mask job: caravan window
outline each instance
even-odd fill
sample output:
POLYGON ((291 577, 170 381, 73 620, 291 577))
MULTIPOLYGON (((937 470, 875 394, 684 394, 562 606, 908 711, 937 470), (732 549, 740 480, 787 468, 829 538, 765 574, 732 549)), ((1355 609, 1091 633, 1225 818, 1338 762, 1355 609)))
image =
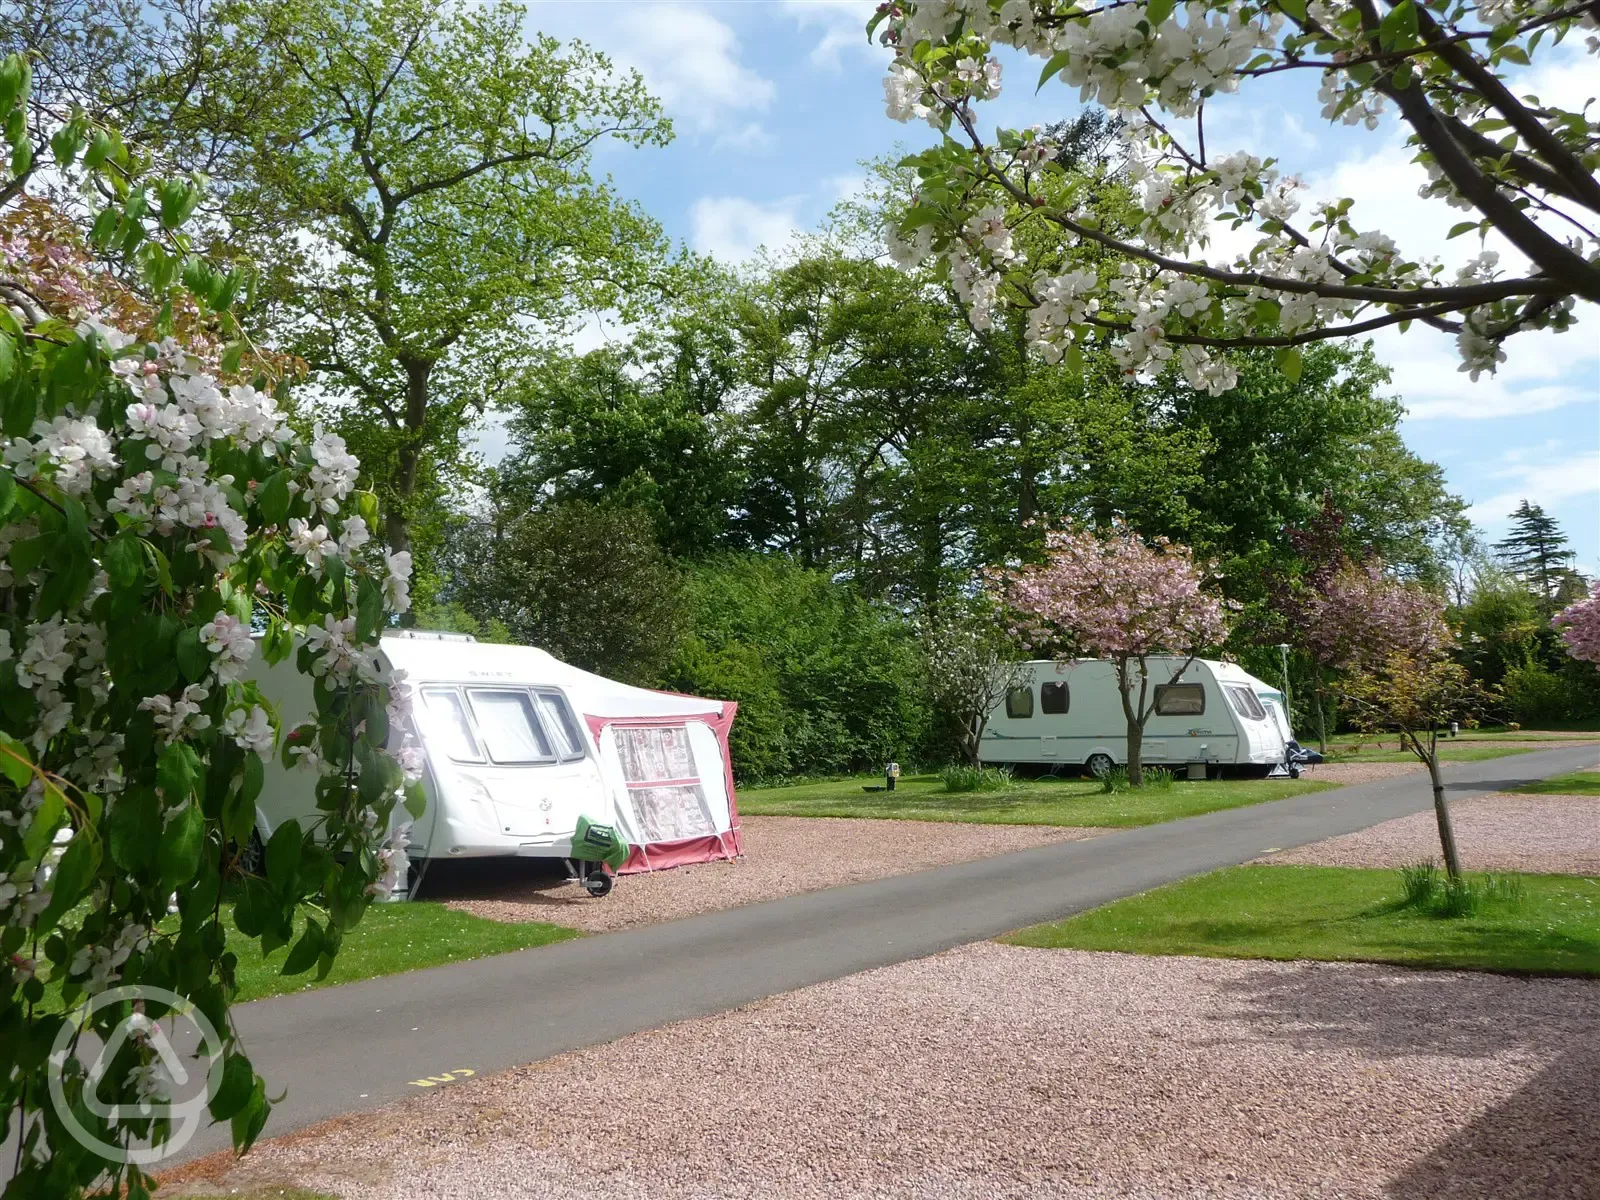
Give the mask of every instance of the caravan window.
POLYGON ((441 743, 441 747, 451 759, 468 761, 482 761, 482 756, 473 733, 462 698, 454 688, 425 688, 420 690, 428 715, 428 733, 441 743))
POLYGON ((583 740, 571 709, 561 693, 540 691, 535 696, 546 728, 555 740, 560 756, 564 761, 582 758, 585 752, 583 740))
POLYGON ((1177 683, 1157 686, 1155 690, 1155 714, 1164 716, 1201 715, 1205 712, 1205 694, 1203 685, 1198 683, 1177 683))
POLYGON ((1056 715, 1065 714, 1069 711, 1070 697, 1068 684, 1062 680, 1042 683, 1040 690, 1041 711, 1047 715, 1056 715))
POLYGON ((530 696, 522 691, 495 689, 470 689, 469 694, 474 715, 492 761, 503 765, 552 761, 555 757, 549 738, 540 724, 530 696))
POLYGON ((1033 714, 1033 692, 1031 686, 1014 687, 1008 691, 1006 699, 1006 714, 1008 718, 1015 719, 1031 718, 1033 714))
POLYGON ((1254 692, 1249 687, 1235 686, 1228 686, 1226 690, 1236 711, 1243 717, 1253 720, 1266 720, 1267 714, 1254 692))

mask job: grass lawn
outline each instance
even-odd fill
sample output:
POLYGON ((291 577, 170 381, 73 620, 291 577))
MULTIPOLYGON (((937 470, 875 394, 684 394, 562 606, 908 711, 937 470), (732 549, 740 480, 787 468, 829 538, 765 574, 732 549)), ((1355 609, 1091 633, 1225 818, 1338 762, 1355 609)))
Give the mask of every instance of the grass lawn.
POLYGON ((438 903, 418 902, 370 905, 359 924, 345 935, 331 972, 321 983, 313 981, 313 972, 288 978, 278 972, 289 951, 285 946, 263 960, 256 943, 247 942, 232 925, 231 911, 224 911, 223 920, 229 934, 230 947, 240 957, 237 973, 240 1002, 497 954, 556 942, 579 936, 578 932, 550 924, 497 922, 449 909, 438 903))
POLYGON ((1525 894, 1519 904, 1485 902, 1474 916, 1448 919, 1401 907, 1401 879, 1398 871, 1286 866, 1246 866, 1222 870, 1144 893, 1063 920, 1022 930, 1002 940, 1024 946, 1211 957, 1385 962, 1417 967, 1482 969, 1524 973, 1600 975, 1600 879, 1565 876, 1521 876, 1525 894))
MULTIPOLYGON (((1438 753, 1441 761, 1452 762, 1479 761, 1527 753, 1540 749, 1550 749, 1550 745, 1507 745, 1462 743, 1460 739, 1440 741, 1438 753)), ((1420 762, 1411 751, 1398 749, 1371 749, 1375 742, 1360 743, 1367 747, 1358 753, 1352 751, 1348 745, 1336 746, 1330 742, 1328 761, 1332 763, 1371 762, 1420 762)))
POLYGON ((1600 796, 1600 771, 1580 771, 1541 780, 1516 789, 1520 793, 1572 795, 1591 795, 1600 796))
POLYGON ((741 814, 819 817, 886 818, 987 823, 1117 827, 1145 825, 1322 790, 1336 785, 1305 780, 1274 779, 1174 782, 1169 789, 1104 794, 1097 779, 1019 780, 1014 787, 1001 792, 945 793, 938 775, 902 777, 895 792, 864 792, 864 783, 881 782, 881 777, 861 776, 848 779, 780 787, 741 789, 737 799, 741 814))

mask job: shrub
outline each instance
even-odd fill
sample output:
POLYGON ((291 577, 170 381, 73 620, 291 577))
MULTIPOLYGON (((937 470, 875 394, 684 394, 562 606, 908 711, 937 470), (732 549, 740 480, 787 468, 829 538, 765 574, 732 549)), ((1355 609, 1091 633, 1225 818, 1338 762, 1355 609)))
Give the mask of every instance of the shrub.
POLYGON ((1447 918, 1458 918, 1472 915, 1479 907, 1482 896, 1475 885, 1463 877, 1446 877, 1440 887, 1432 909, 1436 916, 1447 918))
POLYGON ((995 792, 1009 789, 1013 783, 1013 773, 1007 768, 986 767, 962 765, 952 765, 943 769, 940 774, 944 792, 952 793, 995 792))
POLYGON ((664 676, 665 687, 741 702, 741 710, 732 730, 734 766, 741 779, 881 770, 886 762, 915 760, 927 736, 929 723, 920 653, 914 630, 898 611, 865 599, 824 572, 752 555, 727 555, 690 568, 688 592, 693 630, 664 676))
POLYGON ((1520 875, 1510 873, 1506 874, 1489 874, 1484 877, 1481 887, 1481 893, 1484 901, 1507 907, 1518 907, 1523 903, 1526 895, 1524 881, 1520 875))
POLYGON ((1403 895, 1402 906, 1413 908, 1425 908, 1431 904, 1439 888, 1439 874, 1436 861, 1430 859, 1402 868, 1400 872, 1403 895))

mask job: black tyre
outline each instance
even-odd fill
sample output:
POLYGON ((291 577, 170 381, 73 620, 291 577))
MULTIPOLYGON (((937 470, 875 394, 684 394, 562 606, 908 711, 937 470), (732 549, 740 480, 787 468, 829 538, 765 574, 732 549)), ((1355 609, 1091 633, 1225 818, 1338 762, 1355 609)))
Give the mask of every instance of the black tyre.
POLYGON ((1102 753, 1095 753, 1088 758, 1085 764, 1086 771, 1095 778, 1102 779, 1109 775, 1115 767, 1114 761, 1109 755, 1102 753))
POLYGON ((236 867, 240 873, 261 876, 265 870, 265 856, 264 845, 257 830, 252 829, 245 845, 241 848, 236 867))
POLYGON ((1290 763, 1287 768, 1290 779, 1300 779, 1302 772, 1302 767, 1297 763, 1290 763))
POLYGON ((613 886, 613 877, 602 869, 598 869, 584 879, 584 886, 591 897, 601 898, 609 894, 613 886))

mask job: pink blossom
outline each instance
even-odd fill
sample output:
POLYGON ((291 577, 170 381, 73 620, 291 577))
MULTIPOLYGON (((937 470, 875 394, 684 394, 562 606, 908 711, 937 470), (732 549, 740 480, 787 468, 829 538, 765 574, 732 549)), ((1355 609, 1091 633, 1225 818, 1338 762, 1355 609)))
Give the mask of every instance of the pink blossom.
POLYGON ((1065 639, 1092 656, 1123 660, 1164 652, 1184 654, 1224 639, 1226 627, 1219 600, 1201 590, 1201 578, 1189 549, 1158 538, 1148 545, 1124 525, 1116 524, 1103 538, 1088 530, 1052 532, 1046 538, 1047 560, 1042 564, 1026 567, 1003 578, 1004 597, 1024 622, 1019 632, 1035 645, 1065 639))
POLYGON ((1568 651, 1575 659, 1600 664, 1600 582, 1596 582, 1587 598, 1574 603, 1556 615, 1552 624, 1562 630, 1562 636, 1567 644, 1568 651))
POLYGON ((1335 573, 1305 608, 1306 646, 1319 661, 1341 669, 1371 670, 1393 655, 1400 654, 1417 661, 1435 661, 1454 645, 1454 638, 1444 619, 1442 599, 1417 585, 1400 582, 1384 575, 1377 564, 1362 566, 1349 565, 1335 573))

